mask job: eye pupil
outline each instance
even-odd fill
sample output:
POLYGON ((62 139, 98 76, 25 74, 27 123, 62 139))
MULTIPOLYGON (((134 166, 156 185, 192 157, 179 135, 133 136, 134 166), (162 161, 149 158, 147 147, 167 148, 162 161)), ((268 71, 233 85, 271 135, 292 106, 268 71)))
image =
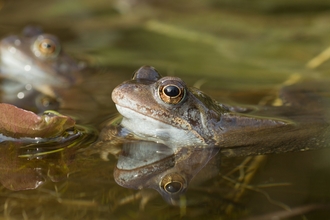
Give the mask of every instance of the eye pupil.
POLYGON ((180 93, 180 89, 176 86, 168 86, 164 88, 164 92, 167 96, 171 97, 175 97, 179 95, 180 93))
POLYGON ((49 43, 43 42, 41 45, 41 47, 46 48, 51 48, 52 47, 49 43))
POLYGON ((171 182, 167 184, 166 183, 165 189, 167 192, 172 193, 176 193, 180 191, 182 187, 182 184, 179 182, 171 182))
POLYGON ((46 40, 42 42, 41 42, 39 46, 41 52, 45 54, 49 54, 54 52, 55 50, 55 45, 51 42, 48 40, 46 42, 46 40))

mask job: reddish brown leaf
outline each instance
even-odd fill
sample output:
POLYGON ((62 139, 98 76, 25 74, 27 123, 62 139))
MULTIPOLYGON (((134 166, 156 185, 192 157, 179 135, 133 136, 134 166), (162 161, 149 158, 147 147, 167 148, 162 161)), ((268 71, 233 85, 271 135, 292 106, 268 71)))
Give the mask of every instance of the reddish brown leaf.
POLYGON ((55 137, 61 134, 65 130, 74 126, 75 122, 72 118, 65 116, 53 111, 47 111, 41 116, 37 115, 34 113, 17 107, 9 104, 0 103, 0 133, 6 136, 15 138, 28 137, 37 137, 48 138, 55 137))

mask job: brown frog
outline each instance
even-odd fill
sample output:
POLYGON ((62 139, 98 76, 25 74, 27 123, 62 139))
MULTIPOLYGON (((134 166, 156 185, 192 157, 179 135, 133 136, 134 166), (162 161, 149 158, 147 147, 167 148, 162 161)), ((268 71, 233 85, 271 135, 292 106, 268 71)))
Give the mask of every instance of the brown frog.
POLYGON ((196 88, 190 88, 178 77, 162 77, 153 67, 144 66, 135 72, 132 79, 121 84, 113 90, 112 97, 118 110, 123 117, 121 121, 113 120, 100 134, 99 143, 105 151, 114 153, 113 144, 123 143, 123 147, 119 156, 117 165, 114 171, 114 176, 117 183, 122 186, 135 189, 152 188, 158 191, 166 201, 175 205, 179 205, 181 195, 185 192, 192 178, 220 151, 227 156, 242 156, 293 151, 300 151, 328 146, 328 137, 329 127, 327 113, 329 109, 329 103, 326 82, 306 81, 283 86, 268 104, 253 106, 233 106, 217 102, 196 88))
POLYGON ((49 34, 43 33, 39 27, 29 26, 23 30, 23 35, 14 35, 6 37, 0 41, 0 76, 4 78, 19 82, 25 85, 30 85, 37 90, 54 98, 55 96, 54 88, 60 89, 67 88, 80 81, 80 71, 84 68, 84 64, 81 62, 77 62, 65 53, 62 48, 60 42, 56 36, 49 34))
POLYGON ((327 83, 302 82, 283 87, 278 94, 278 98, 281 102, 280 106, 267 105, 249 108, 232 106, 217 102, 196 88, 189 87, 178 77, 163 77, 152 67, 143 65, 133 76, 132 80, 122 83, 113 90, 112 97, 119 112, 123 117, 120 125, 140 139, 164 144, 173 148, 177 148, 189 146, 212 147, 219 147, 221 152, 229 156, 241 156, 292 151, 300 151, 328 146, 328 135, 329 125, 326 113, 329 107, 326 93, 327 83))

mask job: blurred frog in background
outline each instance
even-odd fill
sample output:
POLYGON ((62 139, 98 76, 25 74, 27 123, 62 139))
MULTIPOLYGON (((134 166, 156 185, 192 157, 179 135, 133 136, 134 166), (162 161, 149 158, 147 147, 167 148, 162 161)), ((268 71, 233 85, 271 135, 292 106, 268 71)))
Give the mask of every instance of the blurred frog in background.
POLYGON ((49 109, 57 109, 59 105, 57 91, 71 87, 81 81, 81 72, 85 67, 84 63, 75 60, 64 52, 59 40, 56 36, 44 33, 40 27, 36 26, 28 26, 24 28, 22 35, 13 35, 3 38, 0 42, 0 71, 2 94, 2 102, 13 104, 19 107, 25 108, 40 112, 49 109))

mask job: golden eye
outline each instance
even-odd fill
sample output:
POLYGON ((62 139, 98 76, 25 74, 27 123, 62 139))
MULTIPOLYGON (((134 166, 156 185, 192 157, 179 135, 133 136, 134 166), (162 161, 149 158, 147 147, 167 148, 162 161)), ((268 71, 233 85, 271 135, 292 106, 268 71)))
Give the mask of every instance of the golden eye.
POLYGON ((159 89, 159 94, 161 98, 165 103, 172 104, 176 104, 183 100, 185 95, 185 89, 183 86, 179 85, 171 84, 167 84, 169 85, 161 86, 159 89))
POLYGON ((161 180, 160 185, 160 187, 166 192, 170 194, 173 194, 178 193, 183 191, 185 186, 185 179, 180 175, 176 173, 172 173, 167 175, 161 180))
POLYGON ((32 47, 32 50, 36 57, 38 57, 48 59, 56 58, 60 51, 60 44, 57 39, 57 38, 52 35, 43 34, 45 35, 40 35, 35 41, 32 47))
POLYGON ((45 39, 41 41, 38 46, 40 52, 45 55, 53 54, 56 50, 56 45, 52 40, 48 39, 45 39))

